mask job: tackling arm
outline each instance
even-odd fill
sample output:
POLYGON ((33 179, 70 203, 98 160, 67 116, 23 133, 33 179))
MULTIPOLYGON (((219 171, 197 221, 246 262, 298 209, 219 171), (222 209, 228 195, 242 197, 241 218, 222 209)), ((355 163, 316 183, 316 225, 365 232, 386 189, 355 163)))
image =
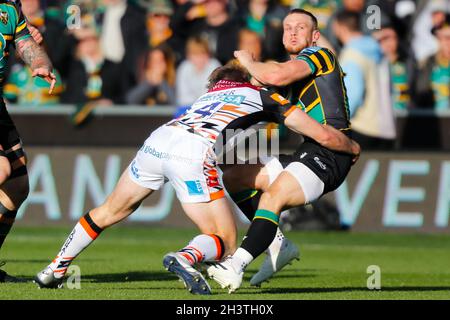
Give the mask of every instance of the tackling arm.
POLYGON ((359 144, 349 138, 338 130, 330 126, 320 124, 315 120, 299 109, 292 106, 291 112, 287 116, 284 123, 287 127, 296 132, 309 137, 329 149, 350 154, 354 156, 354 163, 358 158, 361 150, 359 144))
POLYGON ((308 63, 302 60, 292 60, 283 63, 273 62, 266 62, 264 63, 255 61, 251 55, 245 49, 240 51, 235 51, 235 56, 240 62, 249 72, 251 75, 264 85, 273 86, 284 86, 311 75, 312 71, 308 63))

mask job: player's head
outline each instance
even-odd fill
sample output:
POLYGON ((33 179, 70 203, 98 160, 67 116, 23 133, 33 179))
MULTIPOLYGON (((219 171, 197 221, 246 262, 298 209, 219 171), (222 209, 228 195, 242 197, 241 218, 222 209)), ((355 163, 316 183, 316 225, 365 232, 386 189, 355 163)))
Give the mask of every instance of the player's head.
POLYGON ((283 21, 283 43, 286 50, 290 55, 298 54, 302 50, 307 47, 313 46, 320 36, 320 33, 318 29, 318 22, 316 17, 311 12, 301 9, 293 9, 288 14, 283 21))
POLYGON ((236 82, 246 83, 250 81, 250 75, 246 69, 242 67, 239 63, 234 60, 232 60, 224 66, 216 68, 209 77, 208 81, 207 90, 211 90, 219 81, 224 80, 236 82))

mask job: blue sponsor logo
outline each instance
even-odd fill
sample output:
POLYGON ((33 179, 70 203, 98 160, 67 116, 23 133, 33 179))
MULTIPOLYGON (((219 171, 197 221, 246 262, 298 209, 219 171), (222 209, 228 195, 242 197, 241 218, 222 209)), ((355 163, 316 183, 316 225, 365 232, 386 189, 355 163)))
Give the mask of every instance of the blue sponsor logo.
POLYGON ((203 189, 199 180, 194 180, 196 181, 185 181, 186 186, 187 186, 189 196, 190 195, 203 195, 204 193, 203 189))
POLYGON ((131 171, 135 178, 139 179, 140 175, 138 174, 138 170, 135 165, 135 162, 137 161, 133 161, 131 165, 131 171))
POLYGON ((200 98, 195 103, 206 102, 221 101, 227 103, 229 103, 235 105, 239 105, 245 100, 245 96, 241 95, 234 95, 232 90, 231 92, 214 94, 208 94, 200 98))

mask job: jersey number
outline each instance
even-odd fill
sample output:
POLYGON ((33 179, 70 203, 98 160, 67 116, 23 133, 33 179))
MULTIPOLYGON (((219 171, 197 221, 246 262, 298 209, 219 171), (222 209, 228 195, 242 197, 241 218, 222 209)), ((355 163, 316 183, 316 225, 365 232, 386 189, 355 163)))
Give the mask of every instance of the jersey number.
POLYGON ((215 110, 222 102, 216 102, 209 105, 204 106, 194 111, 196 114, 200 114, 202 117, 206 117, 211 115, 215 110))

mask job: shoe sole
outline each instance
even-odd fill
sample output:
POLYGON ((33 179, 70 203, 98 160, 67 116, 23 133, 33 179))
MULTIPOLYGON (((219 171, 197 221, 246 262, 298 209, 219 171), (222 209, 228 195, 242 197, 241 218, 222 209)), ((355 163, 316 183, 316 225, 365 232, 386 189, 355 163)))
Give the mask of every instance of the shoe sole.
POLYGON ((163 264, 167 271, 173 273, 179 277, 183 281, 185 286, 191 294, 207 295, 211 295, 211 291, 209 285, 200 273, 194 275, 185 270, 183 266, 182 266, 174 256, 166 256, 163 261, 163 264))

